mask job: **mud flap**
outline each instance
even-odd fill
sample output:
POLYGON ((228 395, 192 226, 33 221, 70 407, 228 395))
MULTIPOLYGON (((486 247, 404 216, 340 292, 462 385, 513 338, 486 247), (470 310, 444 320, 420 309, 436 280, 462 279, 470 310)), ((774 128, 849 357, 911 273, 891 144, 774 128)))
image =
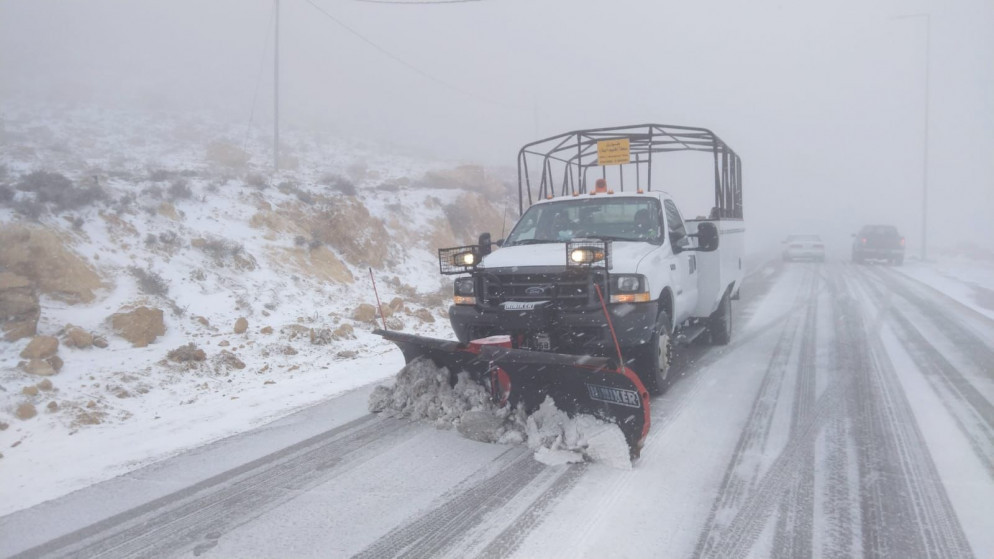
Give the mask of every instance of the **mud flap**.
POLYGON ((532 414, 549 395, 557 407, 569 415, 587 414, 618 425, 628 442, 632 457, 638 456, 650 427, 649 398, 647 391, 635 373, 629 368, 619 368, 614 361, 603 357, 581 356, 513 349, 507 336, 497 336, 473 341, 468 344, 377 329, 373 332, 396 344, 402 351, 408 363, 420 357, 430 358, 437 366, 447 368, 450 374, 450 384, 455 384, 457 374, 462 371, 469 373, 471 378, 488 389, 496 404, 516 406, 521 403, 528 414, 532 414))

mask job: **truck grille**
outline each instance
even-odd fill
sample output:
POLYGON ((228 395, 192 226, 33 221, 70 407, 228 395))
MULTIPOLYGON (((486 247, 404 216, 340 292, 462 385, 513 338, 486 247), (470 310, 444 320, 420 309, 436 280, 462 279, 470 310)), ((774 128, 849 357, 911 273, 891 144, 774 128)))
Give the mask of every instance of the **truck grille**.
POLYGON ((596 298, 593 287, 593 281, 599 281, 604 289, 605 280, 602 272, 592 272, 582 269, 561 270, 555 271, 536 271, 528 272, 503 270, 484 273, 481 278, 481 290, 483 302, 488 305, 496 306, 506 301, 536 301, 551 300, 561 307, 583 307, 592 303, 596 298))

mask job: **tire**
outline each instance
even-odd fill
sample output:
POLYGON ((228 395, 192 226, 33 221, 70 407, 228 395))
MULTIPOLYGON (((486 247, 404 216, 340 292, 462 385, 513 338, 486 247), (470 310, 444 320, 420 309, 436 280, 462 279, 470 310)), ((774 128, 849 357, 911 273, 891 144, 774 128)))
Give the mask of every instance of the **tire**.
POLYGON ((659 395, 665 392, 669 382, 668 374, 672 357, 672 339, 668 314, 661 310, 657 318, 656 327, 648 343, 626 349, 626 363, 639 377, 650 395, 659 395))
POLYGON ((731 341, 732 325, 731 300, 727 291, 722 298, 718 308, 708 319, 707 328, 711 345, 726 345, 731 341))

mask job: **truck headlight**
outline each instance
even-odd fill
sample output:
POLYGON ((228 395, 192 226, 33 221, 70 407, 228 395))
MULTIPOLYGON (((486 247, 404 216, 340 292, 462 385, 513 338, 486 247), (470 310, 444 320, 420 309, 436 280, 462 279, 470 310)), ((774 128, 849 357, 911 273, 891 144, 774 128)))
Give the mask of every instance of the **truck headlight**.
POLYGON ((617 274, 611 276, 609 288, 611 303, 624 303, 647 302, 651 300, 646 279, 642 274, 617 274))
POLYGON ((454 304, 459 305, 476 305, 475 289, 473 277, 463 277, 461 278, 457 278, 454 282, 454 304))

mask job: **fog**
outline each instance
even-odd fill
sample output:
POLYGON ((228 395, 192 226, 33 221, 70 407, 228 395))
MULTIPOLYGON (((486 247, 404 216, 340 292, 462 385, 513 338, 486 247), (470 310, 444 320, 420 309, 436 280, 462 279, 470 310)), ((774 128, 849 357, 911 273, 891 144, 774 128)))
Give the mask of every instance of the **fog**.
MULTIPOLYGON (((864 223, 894 223, 908 239, 909 254, 916 254, 922 238, 922 199, 927 106, 928 239, 930 252, 968 242, 994 248, 994 4, 989 0, 941 2, 839 0, 834 2, 730 1, 681 2, 554 0, 491 0, 411 5, 338 0, 280 0, 280 117, 284 129, 319 130, 453 160, 510 166, 523 143, 574 129, 654 122, 710 128, 738 152, 743 163, 745 213, 752 247, 773 246, 788 232, 820 232, 838 253, 847 251, 851 233, 864 223)), ((0 101, 98 105, 172 111, 207 111, 268 133, 273 117, 273 0, 206 0, 85 1, 0 0, 0 101)), ((710 188, 674 180, 660 186, 681 199, 681 190, 710 188)))

